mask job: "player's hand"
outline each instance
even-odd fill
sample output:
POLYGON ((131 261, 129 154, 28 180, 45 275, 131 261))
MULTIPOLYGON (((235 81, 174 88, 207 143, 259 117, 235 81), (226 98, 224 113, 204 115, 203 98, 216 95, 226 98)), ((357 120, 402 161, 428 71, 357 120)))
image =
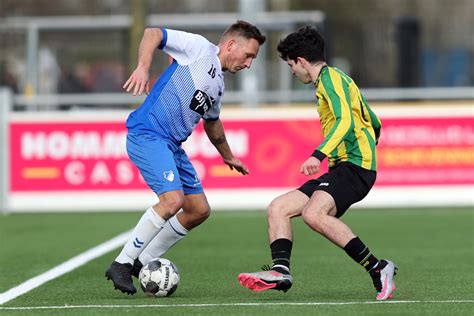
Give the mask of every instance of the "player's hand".
POLYGON ((245 175, 249 174, 249 170, 239 159, 233 158, 231 159, 227 159, 229 160, 224 159, 224 163, 228 165, 231 170, 235 170, 244 175, 245 175))
POLYGON ((143 68, 137 67, 133 72, 129 78, 125 83, 122 88, 126 90, 126 92, 130 92, 133 88, 133 95, 136 96, 137 94, 140 95, 144 92, 148 95, 150 91, 149 80, 149 75, 148 71, 144 70, 143 68))
POLYGON ((309 176, 318 173, 320 169, 320 164, 321 162, 316 158, 312 156, 311 156, 302 164, 300 168, 300 172, 306 176, 309 176))

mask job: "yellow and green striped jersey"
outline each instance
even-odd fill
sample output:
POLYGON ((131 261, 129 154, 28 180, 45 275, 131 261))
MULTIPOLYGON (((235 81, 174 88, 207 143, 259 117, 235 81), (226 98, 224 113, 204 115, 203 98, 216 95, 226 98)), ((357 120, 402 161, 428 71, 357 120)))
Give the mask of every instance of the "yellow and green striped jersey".
POLYGON ((366 169, 376 171, 376 152, 375 147, 380 136, 381 122, 369 106, 357 86, 351 78, 337 68, 325 66, 321 71, 318 79, 315 83, 318 104, 317 108, 320 118, 324 140, 316 150, 314 156, 318 158, 327 156, 329 160, 329 168, 338 163, 347 161, 366 169))

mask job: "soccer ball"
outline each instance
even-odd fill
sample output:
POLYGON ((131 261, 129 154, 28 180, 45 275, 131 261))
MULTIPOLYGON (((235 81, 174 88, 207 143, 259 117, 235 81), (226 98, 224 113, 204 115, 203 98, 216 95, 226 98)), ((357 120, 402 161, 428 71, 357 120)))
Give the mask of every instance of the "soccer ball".
POLYGON ((142 268, 139 274, 139 279, 141 287, 145 294, 148 296, 160 297, 169 296, 175 292, 180 280, 179 272, 177 268, 170 260, 163 258, 154 258, 142 268))

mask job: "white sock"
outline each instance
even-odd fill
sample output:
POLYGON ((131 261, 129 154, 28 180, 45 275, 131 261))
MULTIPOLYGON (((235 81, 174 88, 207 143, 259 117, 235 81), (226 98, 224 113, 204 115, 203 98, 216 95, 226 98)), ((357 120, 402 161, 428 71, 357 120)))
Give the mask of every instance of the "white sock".
POLYGON ((151 259, 155 258, 160 257, 165 253, 180 240, 187 235, 188 230, 184 228, 178 220, 175 214, 173 217, 168 220, 164 227, 155 237, 141 253, 139 257, 140 262, 144 265, 148 263, 151 259))
POLYGON ((129 239, 118 256, 115 260, 120 263, 128 263, 133 264, 134 260, 138 257, 144 248, 146 248, 149 243, 162 229, 166 221, 154 211, 151 206, 143 215, 134 229, 129 239))

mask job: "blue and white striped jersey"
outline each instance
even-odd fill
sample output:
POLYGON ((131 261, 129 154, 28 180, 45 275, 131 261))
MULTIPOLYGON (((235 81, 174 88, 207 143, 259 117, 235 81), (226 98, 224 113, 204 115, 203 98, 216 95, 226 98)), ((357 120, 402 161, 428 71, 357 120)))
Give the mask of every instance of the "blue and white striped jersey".
POLYGON ((142 105, 129 115, 126 125, 130 133, 151 133, 180 144, 187 139, 201 119, 210 120, 215 120, 219 118, 221 103, 221 97, 224 91, 224 80, 221 66, 218 56, 219 48, 200 35, 163 28, 163 39, 159 47, 173 58, 173 62, 164 72, 154 86, 142 105))

